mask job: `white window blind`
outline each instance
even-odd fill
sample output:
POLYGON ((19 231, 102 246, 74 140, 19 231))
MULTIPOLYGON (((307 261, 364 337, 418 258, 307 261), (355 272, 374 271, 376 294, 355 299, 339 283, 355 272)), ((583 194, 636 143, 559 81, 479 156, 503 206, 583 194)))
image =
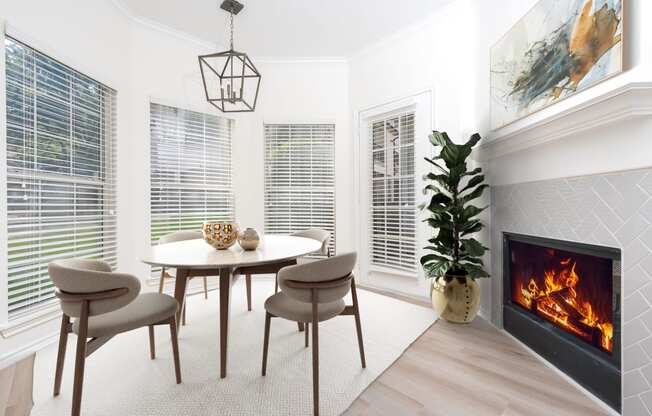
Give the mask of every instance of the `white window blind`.
POLYGON ((372 121, 370 125, 371 170, 370 259, 371 265, 411 272, 416 272, 416 212, 415 189, 415 146, 414 142, 415 116, 413 112, 407 112, 372 121))
POLYGON ((319 228, 331 232, 330 248, 331 253, 335 254, 335 183, 334 148, 335 126, 331 124, 266 124, 264 128, 265 134, 265 233, 287 234, 311 228, 319 228))
POLYGON ((115 140, 115 91, 12 38, 5 37, 6 74, 8 254, 8 304, 10 320, 34 313, 50 304, 54 299, 53 286, 49 278, 47 268, 49 262, 58 258, 76 257, 103 260, 115 266, 116 262, 115 140))
POLYGON ((203 221, 232 221, 234 217, 234 209, 231 168, 231 145, 232 121, 221 117, 152 103, 150 107, 151 153, 151 187, 150 204, 151 212, 151 240, 154 245, 161 236, 180 230, 200 230, 203 221))

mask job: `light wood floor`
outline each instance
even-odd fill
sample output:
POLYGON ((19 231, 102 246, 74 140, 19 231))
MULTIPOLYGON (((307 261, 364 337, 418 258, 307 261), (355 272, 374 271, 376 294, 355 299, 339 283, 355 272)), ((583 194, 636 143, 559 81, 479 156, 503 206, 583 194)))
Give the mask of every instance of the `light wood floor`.
POLYGON ((608 415, 590 399, 533 356, 516 342, 478 317, 471 325, 453 325, 440 320, 424 333, 408 350, 355 401, 345 416, 364 415, 479 416, 561 416, 608 415))

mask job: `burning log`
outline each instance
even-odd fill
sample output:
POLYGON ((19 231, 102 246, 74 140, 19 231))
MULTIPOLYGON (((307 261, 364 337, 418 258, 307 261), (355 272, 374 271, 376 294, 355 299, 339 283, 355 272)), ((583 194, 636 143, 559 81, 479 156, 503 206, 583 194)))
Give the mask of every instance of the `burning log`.
POLYGON ((591 341, 595 338, 593 334, 595 328, 584 322, 585 318, 576 308, 567 301, 569 297, 569 287, 536 299, 536 309, 539 314, 543 314, 542 318, 552 319, 561 326, 591 341))

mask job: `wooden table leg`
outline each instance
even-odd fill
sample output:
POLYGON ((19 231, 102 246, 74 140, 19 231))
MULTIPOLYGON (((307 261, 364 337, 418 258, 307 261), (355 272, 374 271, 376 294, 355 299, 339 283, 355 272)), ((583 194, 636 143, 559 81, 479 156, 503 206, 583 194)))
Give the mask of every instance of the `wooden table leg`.
POLYGON ((186 289, 188 277, 188 270, 181 268, 177 268, 176 272, 175 285, 175 289, 174 296, 177 301, 178 307, 176 314, 177 327, 180 331, 181 316, 184 306, 186 289))
POLYGON ((220 294, 220 377, 225 379, 227 371, 228 337, 230 304, 232 281, 232 269, 225 267, 220 269, 219 296, 220 294))

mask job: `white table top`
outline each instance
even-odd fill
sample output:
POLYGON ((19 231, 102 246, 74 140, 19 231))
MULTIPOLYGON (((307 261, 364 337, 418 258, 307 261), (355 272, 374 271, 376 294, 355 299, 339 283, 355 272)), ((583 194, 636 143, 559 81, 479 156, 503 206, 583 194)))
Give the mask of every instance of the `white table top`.
POLYGON ((218 250, 209 245, 202 239, 189 240, 153 246, 148 251, 141 259, 144 263, 155 266, 173 267, 193 269, 202 269, 228 267, 252 266, 275 263, 300 257, 321 250, 321 244, 316 240, 300 237, 281 235, 264 235, 257 249, 252 251, 245 251, 237 243, 225 250, 218 250))

